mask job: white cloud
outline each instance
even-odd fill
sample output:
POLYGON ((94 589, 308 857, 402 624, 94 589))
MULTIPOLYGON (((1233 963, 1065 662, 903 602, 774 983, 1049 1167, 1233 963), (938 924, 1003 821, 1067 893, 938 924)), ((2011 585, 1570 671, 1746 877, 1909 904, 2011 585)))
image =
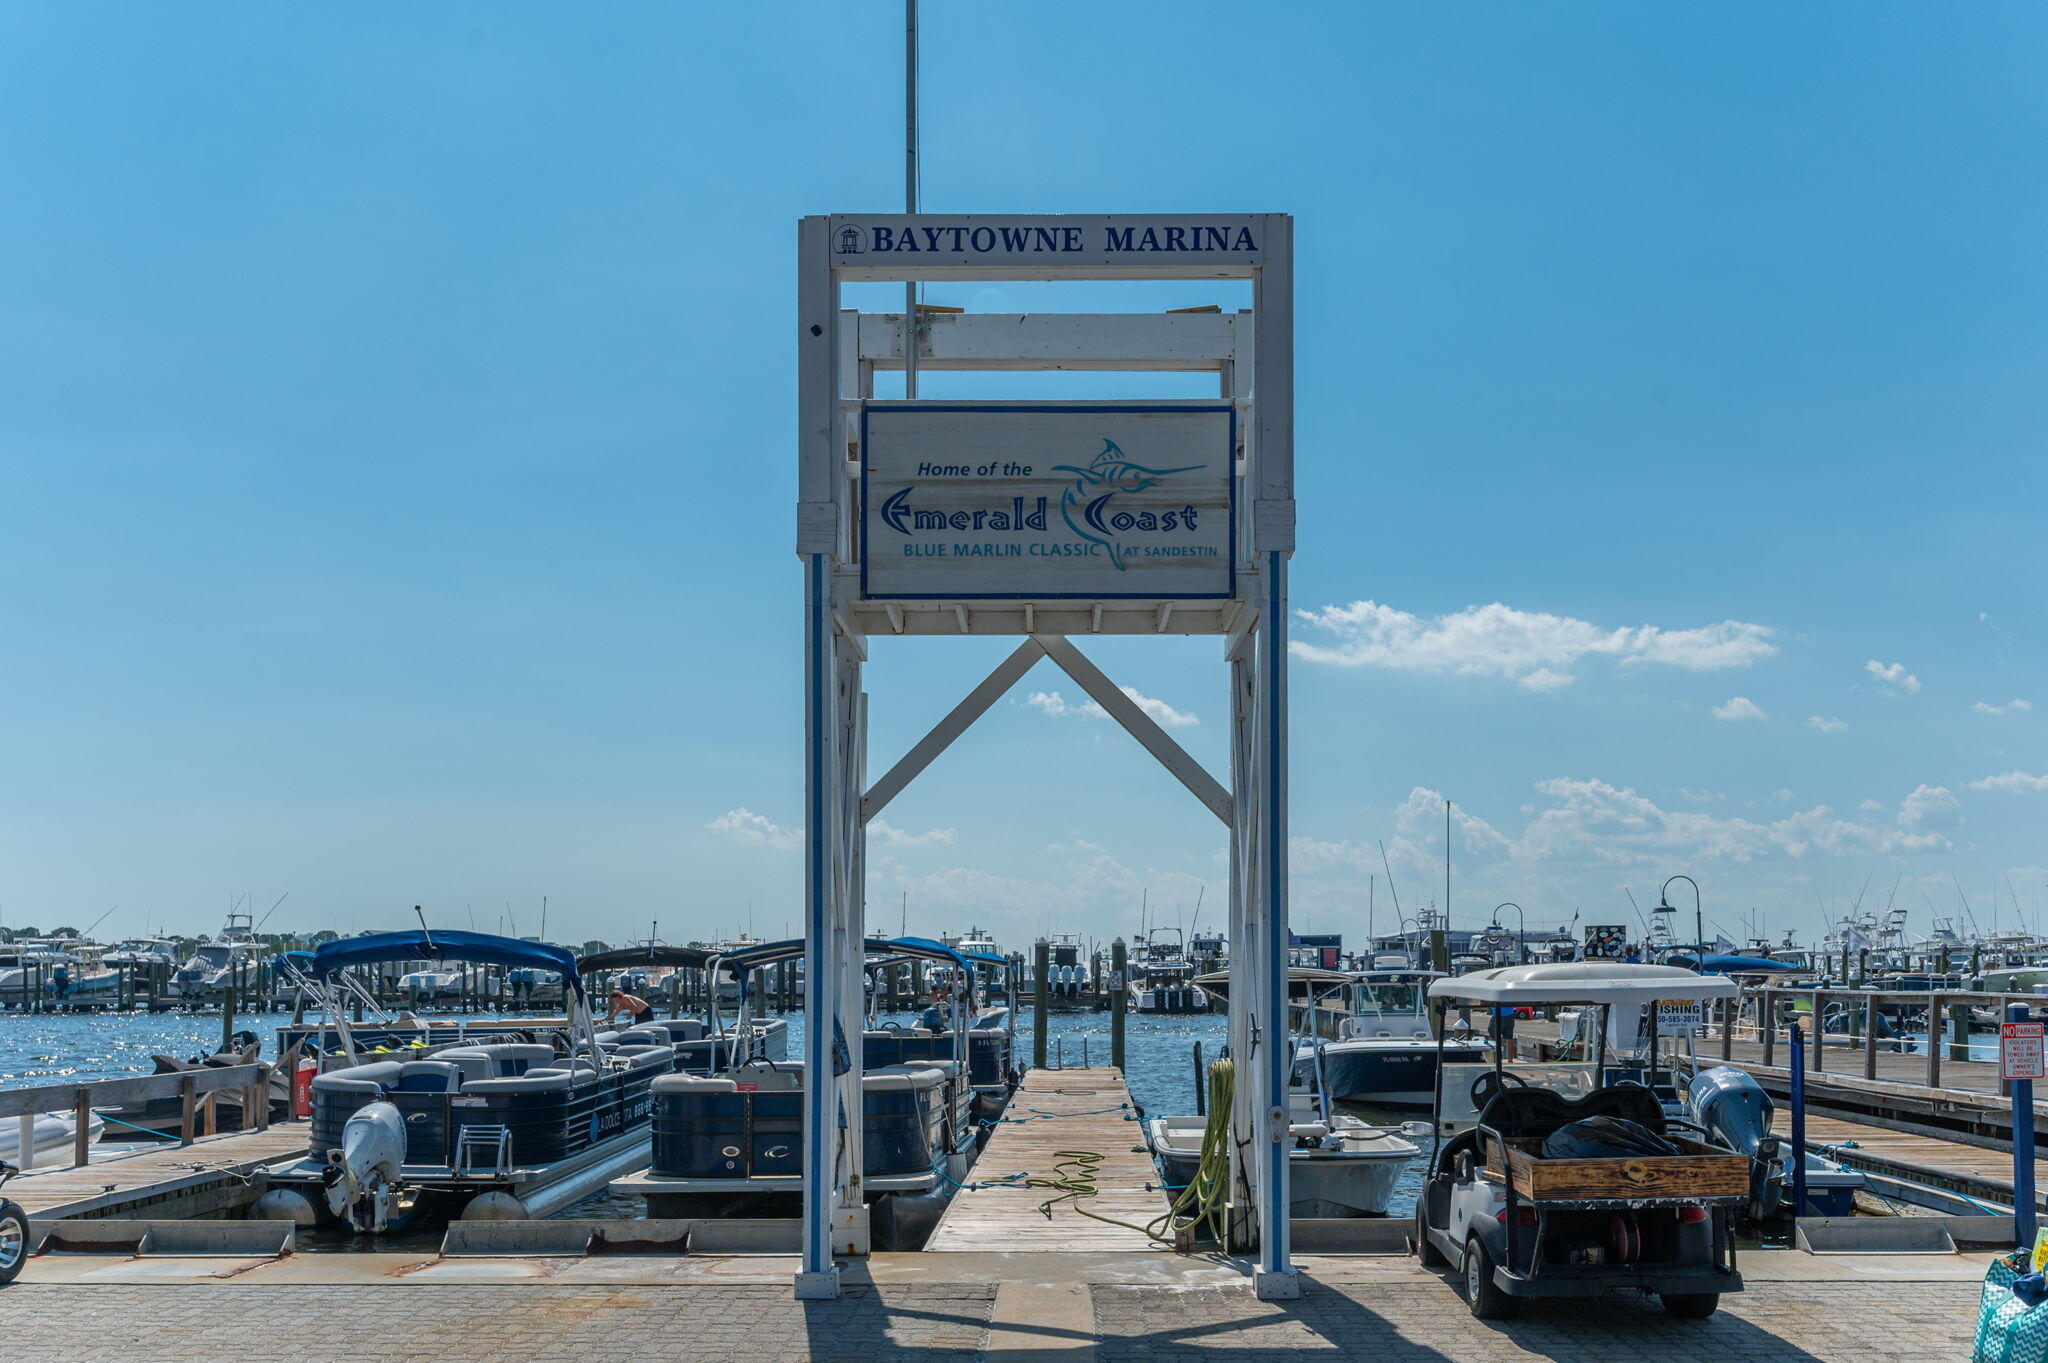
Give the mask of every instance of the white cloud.
POLYGON ((1541 694, 1552 692, 1574 683, 1575 677, 1543 666, 1518 678, 1518 684, 1531 691, 1541 694))
POLYGON ((1870 812, 1881 812, 1888 807, 1882 802, 1874 799, 1867 798, 1859 802, 1859 809, 1870 812))
POLYGON ((1370 601, 1297 612, 1305 625, 1331 635, 1326 644, 1297 639, 1290 645, 1294 655, 1308 661, 1409 671, 1501 677, 1540 693, 1556 691, 1575 680, 1567 669, 1591 656, 1611 657, 1622 665, 1659 664, 1691 671, 1712 671, 1747 666, 1777 653, 1769 627, 1732 620, 1697 628, 1670 630, 1652 626, 1605 628, 1575 618, 1514 609, 1497 602, 1427 619, 1370 601))
POLYGON ((1713 713, 1716 719, 1727 721, 1748 720, 1763 720, 1768 718, 1762 708, 1746 697, 1737 696, 1714 708, 1713 713))
POLYGON ((1944 787, 1921 784, 1902 801, 1897 818, 1900 827, 1911 830, 1927 828, 1952 828, 1960 825, 1962 818, 1960 803, 1951 791, 1944 787))
POLYGON ((2022 771, 2015 770, 1988 777, 1967 784, 1967 789, 2016 793, 2048 793, 2048 774, 2035 775, 2022 771))
POLYGON ((894 826, 882 819, 876 817, 867 824, 871 835, 881 840, 885 845, 895 847, 915 847, 937 845, 953 845, 957 840, 957 830, 951 827, 930 829, 922 833, 914 834, 894 826))
POLYGON ((1839 718, 1814 715, 1807 720, 1807 725, 1823 733, 1839 733, 1847 730, 1850 726, 1847 722, 1839 718))
POLYGON ((1865 665, 1866 671, 1881 691, 1893 694, 1915 694, 1921 689, 1921 681, 1901 663, 1895 662, 1887 664, 1875 659, 1869 659, 1865 665))
POLYGON ((1802 859, 1814 856, 1949 850, 1952 844, 1942 834, 1892 828, 1840 819, 1826 806, 1816 806, 1767 823, 1741 818, 1720 818, 1696 811, 1667 811, 1633 790, 1593 779, 1560 778, 1537 783, 1536 790, 1551 801, 1510 844, 1510 856, 1517 862, 1580 861, 1625 866, 1645 863, 1666 864, 1721 860, 1742 864, 1770 858, 1802 859))
MULTIPOLYGON (((707 822, 705 827, 743 846, 765 847, 779 851, 798 850, 803 844, 804 832, 802 828, 785 828, 745 807, 738 807, 707 822)), ((870 832, 883 844, 892 847, 917 847, 954 844, 958 838, 955 828, 934 828, 922 833, 911 833, 878 818, 869 823, 870 832)))
MULTIPOLYGON (((1068 701, 1061 692, 1031 692, 1025 703, 1051 717, 1077 716, 1095 719, 1109 719, 1108 712, 1092 700, 1076 703, 1068 701)), ((1120 690, 1136 704, 1139 709, 1165 728, 1195 727, 1201 721, 1192 713, 1177 709, 1165 701, 1146 696, 1131 686, 1120 686, 1120 690)))
POLYGON ((2021 713, 2029 711, 2033 708, 2030 702, 2023 699, 2015 698, 2002 705, 1994 705, 1981 701, 1975 703, 1972 708, 1975 712, 1987 715, 1999 716, 2011 713, 2021 713))
POLYGON ((777 850, 795 850, 803 844, 803 829, 785 829, 745 807, 737 807, 706 823, 705 827, 741 845, 768 847, 777 850))

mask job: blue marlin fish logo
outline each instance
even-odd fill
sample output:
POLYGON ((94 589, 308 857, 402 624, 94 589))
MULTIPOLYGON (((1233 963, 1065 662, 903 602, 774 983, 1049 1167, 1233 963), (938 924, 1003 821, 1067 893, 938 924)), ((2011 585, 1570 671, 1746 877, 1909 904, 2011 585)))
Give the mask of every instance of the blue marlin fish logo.
POLYGON ((1064 465, 1053 466, 1054 471, 1074 473, 1075 481, 1062 493, 1061 510, 1067 526, 1082 538, 1104 546, 1119 572, 1125 568, 1125 552, 1117 536, 1123 531, 1172 529, 1183 520, 1189 529, 1194 528, 1194 508, 1156 514, 1112 511, 1111 504, 1120 493, 1135 493, 1154 487, 1168 475, 1200 469, 1200 465, 1155 470, 1132 462, 1114 441, 1104 438, 1104 448, 1086 468, 1064 465))

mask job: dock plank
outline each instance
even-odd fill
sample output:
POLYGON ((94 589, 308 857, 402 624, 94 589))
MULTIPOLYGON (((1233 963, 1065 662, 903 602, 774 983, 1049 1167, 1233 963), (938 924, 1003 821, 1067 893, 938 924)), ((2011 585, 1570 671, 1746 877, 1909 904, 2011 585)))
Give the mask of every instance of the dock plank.
POLYGON ((1094 1213, 1143 1227, 1167 1209, 1157 1170, 1145 1150, 1123 1072, 1112 1067, 1030 1070, 970 1176, 971 1185, 956 1194, 926 1246, 928 1252, 1143 1250, 1158 1248, 1140 1229, 1104 1223, 1074 1209, 1077 1200, 1094 1213), (1048 1216, 1039 1206, 1057 1191, 1040 1188, 978 1186, 1012 1174, 1053 1179, 1061 1150, 1091 1150, 1105 1156, 1097 1171, 1098 1195, 1054 1203, 1048 1216))
POLYGON ((189 1146, 154 1146, 82 1166, 30 1170, 6 1185, 5 1194, 36 1219, 137 1214, 155 1202, 221 1182, 239 1182, 256 1168, 304 1152, 310 1142, 306 1122, 277 1123, 266 1130, 234 1133, 199 1139, 189 1146))

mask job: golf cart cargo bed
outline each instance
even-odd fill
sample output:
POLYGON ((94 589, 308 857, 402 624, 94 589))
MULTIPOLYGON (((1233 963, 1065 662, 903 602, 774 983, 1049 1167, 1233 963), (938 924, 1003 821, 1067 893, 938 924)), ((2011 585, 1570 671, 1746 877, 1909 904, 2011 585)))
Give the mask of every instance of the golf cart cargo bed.
POLYGON ((1667 1138, 1687 1152, 1682 1156, 1584 1159, 1552 1159, 1541 1155, 1542 1137, 1500 1137, 1487 1132, 1487 1158, 1484 1176, 1493 1182, 1507 1181, 1516 1196, 1537 1203, 1612 1203, 1636 1207, 1668 1202, 1695 1204, 1723 1199, 1742 1201, 1749 1197, 1749 1158, 1674 1135, 1667 1138))

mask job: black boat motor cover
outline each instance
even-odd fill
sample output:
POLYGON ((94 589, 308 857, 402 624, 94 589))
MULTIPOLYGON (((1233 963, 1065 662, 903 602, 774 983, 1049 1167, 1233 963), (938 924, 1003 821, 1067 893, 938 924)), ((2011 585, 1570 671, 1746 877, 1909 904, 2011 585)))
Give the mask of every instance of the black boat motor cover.
POLYGON ((1697 1073, 1688 1086, 1688 1105, 1696 1122, 1720 1136, 1733 1150, 1755 1157, 1760 1141, 1770 1134, 1773 1112, 1772 1100, 1752 1076, 1734 1066, 1720 1066, 1697 1073))
POLYGON ((1545 1138, 1542 1148, 1543 1157, 1556 1159, 1636 1158, 1650 1156, 1680 1156, 1685 1151, 1640 1123, 1609 1116, 1599 1116, 1573 1122, 1559 1128, 1545 1138))

